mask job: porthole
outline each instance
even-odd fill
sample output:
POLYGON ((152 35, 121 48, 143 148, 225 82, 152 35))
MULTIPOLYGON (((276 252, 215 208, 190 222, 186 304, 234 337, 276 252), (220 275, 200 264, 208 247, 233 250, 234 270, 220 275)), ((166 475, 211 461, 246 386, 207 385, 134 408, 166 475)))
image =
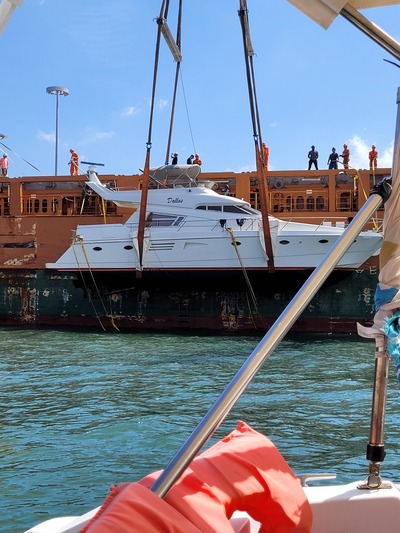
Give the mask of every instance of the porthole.
POLYGON ((131 245, 128 245, 124 246, 124 249, 127 250, 132 250, 133 248, 133 246, 131 245))
POLYGON ((236 243, 230 243, 234 246, 235 245, 240 246, 241 244, 241 242, 237 241, 234 242, 236 243))
POLYGON ((326 239, 322 239, 318 241, 319 243, 324 244, 328 243, 330 241, 326 239))
POLYGON ((280 243, 279 244, 285 245, 290 244, 290 241, 286 240, 282 240, 278 242, 280 243))
POLYGON ((97 251, 102 251, 102 247, 97 246, 92 248, 94 249, 92 250, 97 251))

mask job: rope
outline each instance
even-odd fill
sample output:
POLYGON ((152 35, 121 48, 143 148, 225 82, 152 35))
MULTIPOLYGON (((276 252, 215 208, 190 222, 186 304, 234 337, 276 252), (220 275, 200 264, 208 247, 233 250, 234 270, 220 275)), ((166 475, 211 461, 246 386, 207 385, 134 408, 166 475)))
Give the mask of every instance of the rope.
POLYGON ((106 211, 106 206, 104 198, 101 198, 101 203, 103 214, 102 212, 104 220, 104 224, 107 224, 106 211))
MULTIPOLYGON (((85 289, 89 296, 89 293, 90 295, 89 289, 85 280, 82 269, 81 269, 74 247, 74 243, 72 243, 71 246, 74 255, 83 284, 85 289)), ((103 325, 95 307, 92 298, 90 298, 91 304, 94 311, 97 319, 103 331, 106 331, 106 329, 103 325)))
POLYGON ((186 114, 187 118, 190 135, 192 142, 193 149, 193 153, 197 153, 197 151, 194 140, 192 128, 188 108, 186 96, 183 79, 182 73, 182 69, 180 69, 180 75, 182 90, 185 107, 186 114))
MULTIPOLYGON (((349 165, 348 165, 347 169, 351 169, 355 171, 355 175, 353 179, 358 180, 360 193, 362 193, 365 201, 369 198, 369 194, 367 194, 362 181, 359 175, 358 170, 353 167, 349 165)), ((379 225, 378 220, 376 217, 372 217, 373 226, 376 231, 379 231, 379 225)), ((375 179, 374 177, 374 181, 375 183, 375 179)), ((354 191, 355 187, 353 187, 354 191)), ((339 163, 343 164, 342 162, 339 163)))
POLYGON ((175 80, 174 84, 174 88, 172 101, 170 121, 169 132, 168 136, 166 152, 165 161, 165 165, 169 165, 169 155, 171 150, 172 134, 174 121, 176 101, 178 85, 179 74, 180 68, 180 62, 178 62, 176 66, 175 80))
MULTIPOLYGON (((90 274, 96 293, 98 296, 103 309, 105 314, 108 318, 112 326, 118 331, 120 330, 115 323, 114 318, 111 311, 109 315, 108 313, 99 290, 92 271, 91 269, 82 238, 76 237, 76 242, 78 241, 81 245, 82 251, 90 274)), ((79 270, 81 274, 83 282, 85 287, 87 291, 87 286, 85 282, 81 268, 74 248, 74 244, 71 244, 73 251, 77 264, 79 270)), ((95 307, 91 298, 92 305, 96 315, 96 317, 105 332, 105 328, 102 323, 95 307)))
MULTIPOLYGON (((358 173, 358 171, 354 179, 357 179, 359 183, 359 187, 361 190, 363 194, 365 202, 367 200, 369 196, 366 191, 358 173)), ((372 220, 374 228, 377 232, 379 230, 379 226, 378 221, 376 217, 372 217, 372 220)))
POLYGON ((13 150, 5 144, 4 143, 0 141, 0 144, 6 148, 6 149, 14 154, 25 162, 33 168, 39 172, 41 172, 40 169, 39 169, 31 163, 18 154, 13 150))
POLYGON ((253 325, 254 329, 257 329, 257 325, 256 324, 254 315, 251 309, 251 303, 249 299, 249 295, 247 291, 246 293, 246 299, 248 307, 250 311, 250 315, 253 325))
POLYGON ((226 229, 230 235, 231 239, 233 245, 240 264, 245 278, 246 283, 248 287, 251 298, 257 315, 259 314, 258 305, 257 300, 245 267, 239 252, 237 244, 232 228, 226 228, 226 229))

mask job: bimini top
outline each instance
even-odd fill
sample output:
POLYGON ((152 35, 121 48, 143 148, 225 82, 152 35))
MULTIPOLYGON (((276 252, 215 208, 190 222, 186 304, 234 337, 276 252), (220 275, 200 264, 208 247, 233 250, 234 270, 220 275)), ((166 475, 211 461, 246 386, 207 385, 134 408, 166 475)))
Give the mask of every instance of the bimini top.
POLYGON ((396 59, 400 59, 400 44, 383 30, 359 12, 360 9, 389 6, 399 4, 399 1, 393 0, 290 0, 288 1, 321 26, 326 29, 328 28, 338 15, 341 15, 369 37, 381 46, 388 52, 392 54, 396 59))

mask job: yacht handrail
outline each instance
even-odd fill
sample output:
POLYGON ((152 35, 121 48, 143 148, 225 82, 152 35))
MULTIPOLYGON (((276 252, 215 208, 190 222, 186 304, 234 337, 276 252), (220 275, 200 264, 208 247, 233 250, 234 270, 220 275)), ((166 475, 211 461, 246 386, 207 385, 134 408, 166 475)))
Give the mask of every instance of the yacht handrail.
MULTIPOLYGON (((316 232, 321 227, 328 227, 344 229, 348 228, 349 222, 347 226, 337 225, 338 222, 344 221, 348 222, 348 217, 342 217, 342 220, 332 219, 334 217, 328 217, 321 220, 319 217, 314 217, 318 219, 318 223, 309 222, 307 218, 307 222, 296 220, 296 217, 291 218, 287 219, 282 219, 278 217, 275 217, 283 223, 280 229, 284 229, 289 223, 306 224, 311 224, 315 226, 314 231, 316 232)), ((378 219, 374 218, 377 223, 379 222, 379 228, 372 228, 368 231, 373 231, 377 233, 381 231, 383 223, 383 219, 378 219)), ((366 231, 365 228, 360 231, 366 231)))

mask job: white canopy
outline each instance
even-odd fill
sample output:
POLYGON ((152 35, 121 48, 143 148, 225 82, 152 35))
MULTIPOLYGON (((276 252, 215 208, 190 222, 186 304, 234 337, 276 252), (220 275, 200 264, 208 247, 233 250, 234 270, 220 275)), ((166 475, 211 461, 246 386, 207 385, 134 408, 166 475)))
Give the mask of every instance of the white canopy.
POLYGON ((0 4, 0 33, 3 31, 9 20, 13 12, 17 6, 21 6, 24 0, 2 0, 0 4))
POLYGON ((351 0, 347 2, 344 0, 287 0, 293 5, 325 29, 327 29, 339 14, 343 16, 371 38, 377 42, 397 59, 400 59, 400 44, 359 12, 359 9, 363 9, 377 7, 382 7, 399 4, 399 1, 391 0, 351 0))
POLYGON ((327 29, 333 21, 341 12, 343 8, 348 7, 352 8, 356 10, 375 7, 382 7, 397 4, 400 2, 393 0, 351 0, 348 2, 345 0, 287 0, 292 4, 324 28, 327 29))

